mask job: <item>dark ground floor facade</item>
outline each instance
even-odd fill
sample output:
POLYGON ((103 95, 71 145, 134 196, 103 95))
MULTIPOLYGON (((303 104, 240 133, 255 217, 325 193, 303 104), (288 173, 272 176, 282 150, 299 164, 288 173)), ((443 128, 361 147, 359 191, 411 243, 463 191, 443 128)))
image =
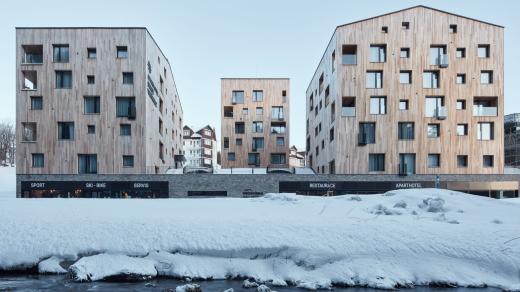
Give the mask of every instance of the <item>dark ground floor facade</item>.
POLYGON ((316 196, 352 194, 375 194, 397 189, 424 188, 441 188, 471 193, 477 195, 498 198, 518 197, 520 174, 490 175, 414 175, 405 177, 394 175, 306 175, 284 174, 194 174, 159 175, 107 175, 95 174, 93 175, 17 175, 17 197, 26 198, 171 198, 194 197, 257 197, 266 193, 285 192, 316 196))

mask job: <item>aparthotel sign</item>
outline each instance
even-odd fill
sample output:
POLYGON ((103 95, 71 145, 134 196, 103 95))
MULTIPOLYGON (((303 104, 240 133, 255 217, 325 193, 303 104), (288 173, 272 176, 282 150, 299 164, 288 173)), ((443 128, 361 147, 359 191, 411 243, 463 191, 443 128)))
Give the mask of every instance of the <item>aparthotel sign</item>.
POLYGON ((420 182, 412 181, 328 181, 281 181, 279 184, 279 192, 305 192, 322 191, 353 192, 368 193, 383 192, 391 190, 399 189, 426 188, 435 187, 435 182, 431 181, 424 181, 420 182))

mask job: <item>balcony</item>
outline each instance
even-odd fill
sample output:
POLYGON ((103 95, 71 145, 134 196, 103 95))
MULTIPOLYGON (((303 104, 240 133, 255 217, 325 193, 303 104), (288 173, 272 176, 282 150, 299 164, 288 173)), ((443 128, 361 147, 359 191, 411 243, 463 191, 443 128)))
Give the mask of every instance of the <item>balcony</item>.
POLYGON ((342 117, 355 117, 356 113, 356 108, 354 107, 342 107, 341 113, 342 117))
POLYGON ((41 45, 23 45, 22 47, 23 51, 23 55, 22 64, 42 64, 43 62, 43 46, 41 45))
POLYGON ((497 116, 498 114, 498 112, 497 107, 491 106, 480 106, 474 105, 473 108, 473 116, 497 116))

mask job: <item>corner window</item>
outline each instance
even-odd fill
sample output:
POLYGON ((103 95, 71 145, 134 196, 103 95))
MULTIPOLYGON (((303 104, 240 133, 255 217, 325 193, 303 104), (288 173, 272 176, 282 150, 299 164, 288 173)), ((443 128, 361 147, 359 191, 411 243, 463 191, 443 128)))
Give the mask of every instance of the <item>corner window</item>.
POLYGON ((37 71, 22 71, 23 78, 22 89, 23 90, 37 90, 38 86, 37 81, 37 71))

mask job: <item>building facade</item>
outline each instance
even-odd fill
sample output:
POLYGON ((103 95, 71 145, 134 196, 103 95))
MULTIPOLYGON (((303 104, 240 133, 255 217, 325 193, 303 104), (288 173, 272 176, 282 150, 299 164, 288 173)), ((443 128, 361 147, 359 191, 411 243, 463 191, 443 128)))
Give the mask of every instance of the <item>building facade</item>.
POLYGON ((306 157, 305 159, 306 154, 305 151, 298 151, 298 149, 294 145, 290 148, 289 159, 289 166, 292 167, 296 168, 297 167, 301 168, 302 167, 306 167, 306 157))
POLYGON ((505 161, 505 166, 519 168, 520 166, 520 113, 513 113, 505 116, 504 121, 504 139, 505 161))
POLYGON ((306 98, 307 127, 306 140, 309 165, 318 173, 361 174, 502 174, 504 169, 503 91, 503 45, 504 27, 422 6, 411 8, 340 26, 336 28, 307 89, 306 98))
POLYGON ((183 151, 186 162, 185 166, 193 168, 213 168, 217 167, 217 145, 215 129, 208 125, 195 132, 189 126, 184 126, 183 131, 183 151))
POLYGON ((222 78, 221 83, 221 152, 222 168, 267 167, 288 167, 289 146, 289 79, 283 78, 222 78))
POLYGON ((182 124, 183 112, 169 62, 146 28, 16 28, 16 41, 17 174, 153 174, 164 173, 175 166, 175 158, 182 153, 182 124))

